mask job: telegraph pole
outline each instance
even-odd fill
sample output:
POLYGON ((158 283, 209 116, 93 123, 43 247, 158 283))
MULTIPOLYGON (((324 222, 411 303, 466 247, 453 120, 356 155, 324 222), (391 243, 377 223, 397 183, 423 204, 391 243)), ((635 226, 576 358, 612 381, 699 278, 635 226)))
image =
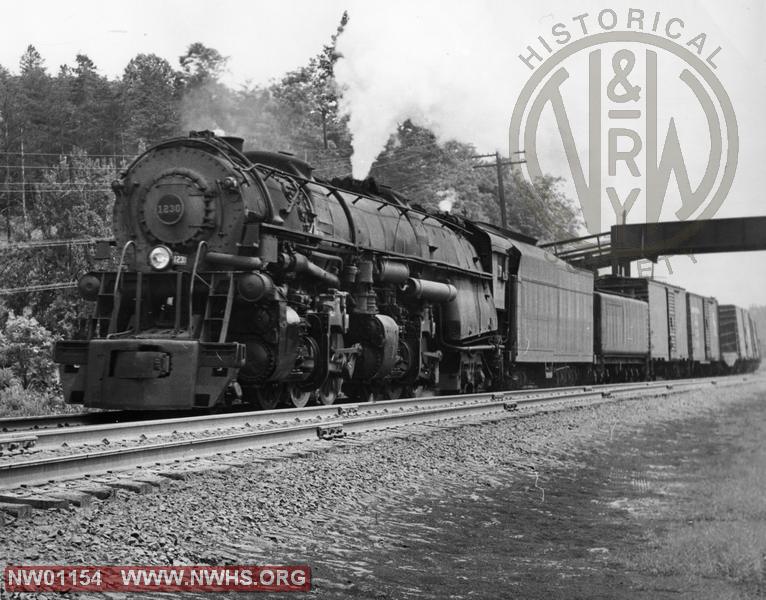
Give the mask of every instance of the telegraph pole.
MULTIPOLYGON (((478 155, 471 157, 477 159, 495 157, 495 164, 490 163, 475 165, 474 168, 485 168, 495 166, 496 168, 498 187, 498 199, 500 207, 501 219, 502 228, 507 229, 507 211, 504 188, 504 180, 502 167, 508 165, 514 165, 526 163, 526 159, 516 160, 503 160, 499 152, 497 151, 493 154, 488 154, 478 155)), ((518 151, 513 154, 521 154, 525 151, 518 151)))

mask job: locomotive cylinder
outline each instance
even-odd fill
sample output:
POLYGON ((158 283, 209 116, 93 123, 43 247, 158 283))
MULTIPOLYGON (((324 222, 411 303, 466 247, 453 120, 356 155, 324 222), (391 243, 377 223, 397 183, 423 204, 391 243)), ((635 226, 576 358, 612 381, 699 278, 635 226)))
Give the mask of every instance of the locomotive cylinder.
POLYGON ((407 296, 413 298, 426 300, 439 303, 445 303, 454 300, 457 296, 457 291, 456 287, 450 284, 431 281, 413 278, 409 278, 402 286, 402 292, 407 296))

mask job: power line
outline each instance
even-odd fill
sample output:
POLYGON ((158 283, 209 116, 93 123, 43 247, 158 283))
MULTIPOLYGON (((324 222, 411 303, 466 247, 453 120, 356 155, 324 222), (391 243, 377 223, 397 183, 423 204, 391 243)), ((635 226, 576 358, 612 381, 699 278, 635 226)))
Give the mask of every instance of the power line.
POLYGON ((0 288, 0 296, 12 295, 18 293, 39 292, 53 290, 76 288, 78 282, 72 281, 69 282, 61 282, 49 284, 44 284, 20 287, 12 288, 0 288))
MULTIPOLYGON (((85 153, 81 154, 63 153, 53 153, 31 152, 27 152, 22 153, 27 156, 44 156, 67 157, 98 158, 102 158, 107 157, 112 158, 116 157, 134 159, 139 155, 137 154, 95 154, 85 153)), ((0 151, 0 155, 19 156, 23 154, 19 151, 0 151)))
MULTIPOLYGON (((53 171, 62 170, 70 170, 109 171, 113 171, 113 164, 98 166, 87 166, 70 163, 55 163, 48 165, 24 165, 24 169, 47 170, 53 171)), ((0 169, 20 169, 22 165, 0 165, 0 169)))
POLYGON ((104 187, 104 183, 98 184, 86 184, 71 182, 54 183, 44 182, 27 182, 23 184, 19 182, 7 182, 5 183, 0 183, 0 187, 12 191, 21 191, 21 186, 32 187, 32 191, 46 189, 60 190, 65 191, 83 189, 89 190, 96 189, 111 189, 104 187), (44 188, 40 186, 45 186, 44 188))
POLYGON ((79 238, 77 239, 44 240, 24 242, 0 243, 0 251, 7 250, 54 247, 91 245, 100 242, 110 242, 113 240, 106 238, 79 238))

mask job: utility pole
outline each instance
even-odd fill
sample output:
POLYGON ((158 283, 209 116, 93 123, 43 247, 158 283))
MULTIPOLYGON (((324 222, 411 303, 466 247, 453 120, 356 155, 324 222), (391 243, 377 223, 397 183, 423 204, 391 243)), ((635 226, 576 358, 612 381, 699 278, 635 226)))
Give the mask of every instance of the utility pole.
MULTIPOLYGON (((471 157, 477 159, 495 157, 495 164, 489 163, 476 165, 472 168, 485 168, 494 166, 496 167, 498 186, 498 199, 500 207, 501 219, 502 228, 507 229, 507 210, 504 189, 504 180, 502 167, 508 165, 514 165, 526 163, 525 158, 517 161, 509 160, 503 160, 499 152, 498 150, 493 154, 484 154, 471 157)), ((525 151, 518 151, 513 154, 521 154, 525 151)))
POLYGON ((24 130, 22 126, 21 133, 21 139, 20 141, 21 145, 20 150, 21 148, 21 178, 22 182, 21 189, 22 206, 23 220, 23 228, 25 240, 28 233, 28 222, 26 198, 25 160, 24 145, 24 130))

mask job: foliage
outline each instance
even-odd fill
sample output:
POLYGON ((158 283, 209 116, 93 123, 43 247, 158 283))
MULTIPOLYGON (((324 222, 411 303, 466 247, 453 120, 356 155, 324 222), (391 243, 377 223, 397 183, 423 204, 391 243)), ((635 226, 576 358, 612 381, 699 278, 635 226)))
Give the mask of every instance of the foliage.
MULTIPOLYGON (((40 183, 32 186, 30 195, 34 209, 29 215, 32 239, 56 239, 111 238, 111 219, 113 199, 109 185, 116 169, 114 161, 89 158, 82 150, 74 149, 71 155, 59 158, 59 162, 43 171, 40 183)), ((4 249, 4 260, 0 262, 0 275, 5 287, 12 288, 56 282, 74 281, 81 275, 95 266, 89 248, 85 246, 60 246, 4 249)), ((57 334, 69 337, 75 334, 86 308, 74 290, 18 293, 6 298, 7 307, 19 313, 26 309, 31 310, 40 322, 57 334)))
POLYGON ((24 389, 18 382, 5 387, 0 386, 0 417, 8 417, 35 416, 45 414, 59 414, 67 412, 82 412, 81 407, 64 403, 60 393, 49 390, 42 391, 30 389, 24 389))
MULTIPOLYGON (((13 377, 9 382, 11 386, 17 382, 25 390, 29 389, 44 390, 53 387, 56 383, 56 375, 55 366, 51 358, 51 347, 56 338, 34 318, 26 315, 15 315, 12 311, 7 317, 3 328, 0 332, 0 361, 6 368, 11 370, 13 377)), ((8 382, 7 371, 4 378, 8 382)))
MULTIPOLYGON (((414 203, 430 209, 437 209, 439 201, 447 197, 453 202, 452 212, 480 221, 500 223, 497 176, 494 168, 474 168, 480 164, 475 158, 476 151, 473 145, 452 141, 439 145, 433 132, 407 121, 401 126, 373 165, 371 175, 400 191, 414 203)), ((559 189, 560 179, 547 176, 540 178, 532 187, 518 171, 505 166, 503 175, 509 227, 538 239, 551 240, 575 235, 580 222, 577 210, 559 189)))
POLYGON ((122 99, 124 106, 124 126, 126 134, 130 140, 135 140, 137 149, 171 136, 178 132, 178 113, 177 74, 165 59, 153 54, 139 54, 129 62, 123 74, 122 99))
POLYGON ((182 73, 181 77, 186 88, 200 87, 212 81, 217 81, 225 69, 228 58, 221 55, 217 50, 210 48, 199 42, 190 45, 186 53, 178 58, 182 68, 182 73))
MULTIPOLYGON (((136 154, 153 142, 194 129, 220 129, 245 138, 249 147, 289 151, 312 164, 318 177, 328 179, 349 174, 352 146, 346 118, 339 112, 334 70, 338 58, 336 43, 349 19, 345 12, 331 38, 309 62, 269 84, 232 89, 221 81, 229 58, 200 42, 191 44, 175 66, 155 54, 139 54, 129 61, 121 77, 109 80, 87 54, 77 54, 72 62, 51 75, 39 50, 30 45, 20 60, 17 75, 0 66, 0 221, 0 241, 16 242, 109 237, 112 206, 111 182, 136 154)), ((454 141, 441 144, 430 130, 405 121, 378 158, 371 172, 380 182, 399 190, 414 203, 435 209, 441 199, 453 200, 453 211, 483 221, 500 222, 495 169, 476 169, 475 147, 454 141)), ((544 177, 532 187, 513 170, 504 172, 510 227, 545 240, 573 235, 580 220, 577 212, 561 193, 556 178, 544 177)), ((95 265, 87 246, 1 249, 0 274, 5 288, 73 281, 95 265)), ((40 323, 57 335, 69 337, 79 329, 85 306, 73 290, 17 293, 4 298, 8 308, 18 314, 30 309, 40 323)))

